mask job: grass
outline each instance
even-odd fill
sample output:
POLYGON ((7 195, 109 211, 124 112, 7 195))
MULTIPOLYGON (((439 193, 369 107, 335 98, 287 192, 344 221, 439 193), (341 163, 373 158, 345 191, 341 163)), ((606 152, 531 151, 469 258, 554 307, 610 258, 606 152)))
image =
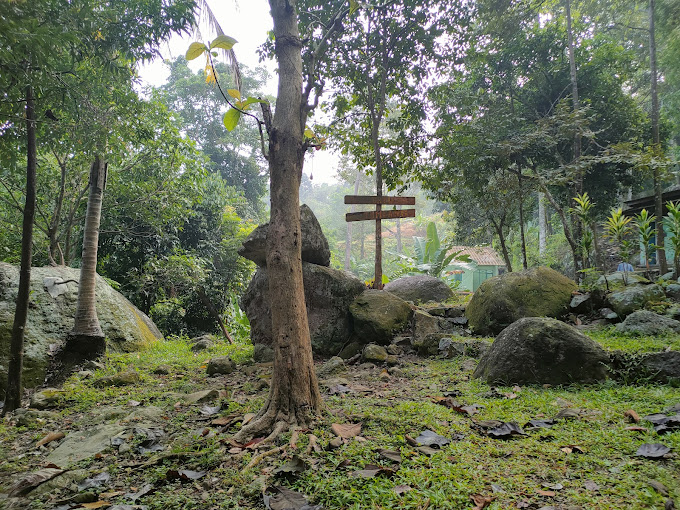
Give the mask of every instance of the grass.
MULTIPOLYGON (((89 380, 74 376, 65 384, 66 395, 58 404, 59 420, 24 428, 0 421, 0 486, 6 487, 20 475, 39 468, 47 452, 35 449, 34 442, 56 428, 69 433, 101 422, 109 409, 131 411, 130 400, 163 409, 161 424, 168 434, 164 454, 172 453, 176 456, 142 468, 139 464, 160 454, 121 453, 108 449, 100 458, 81 461, 82 477, 106 470, 112 475, 111 485, 97 491, 126 492, 151 483, 156 490, 136 501, 150 510, 187 509, 263 509, 261 492, 265 485, 283 485, 302 492, 327 509, 448 509, 473 508, 469 496, 479 494, 494 498, 488 509, 559 507, 572 506, 588 509, 630 509, 663 508, 666 499, 650 486, 652 479, 663 483, 676 501, 680 501, 680 432, 657 436, 645 421, 646 432, 629 431, 624 412, 633 408, 641 417, 680 402, 680 389, 662 385, 625 385, 611 381, 592 386, 500 388, 495 392, 487 385, 471 378, 463 358, 448 360, 404 357, 403 377, 382 380, 380 367, 353 367, 341 377, 370 388, 370 392, 330 396, 324 390, 325 410, 314 429, 300 435, 297 449, 269 457, 249 471, 241 471, 257 452, 230 453, 229 437, 238 427, 224 433, 201 418, 200 405, 180 405, 180 395, 212 387, 227 390, 229 397, 222 397, 223 416, 256 412, 266 397, 265 381, 270 367, 251 364, 252 348, 219 344, 208 352, 193 354, 186 339, 171 339, 142 353, 111 354, 89 380), (584 410, 580 419, 558 421, 556 425, 509 441, 492 439, 472 428, 473 421, 496 420, 526 423, 529 419, 554 417, 565 406, 584 410), (407 436, 415 437, 426 428, 448 437, 462 436, 430 457, 408 444, 407 436), (329 447, 333 422, 362 423, 362 440, 349 439, 338 450, 329 447), (141 383, 121 388, 96 388, 96 379, 133 367, 141 376, 141 383), (204 370, 208 358, 227 354, 240 364, 238 372, 218 378, 207 378, 204 370), (433 397, 456 390, 460 404, 482 404, 480 412, 471 418, 432 401, 433 397), (633 456, 641 444, 658 442, 673 448, 673 457, 654 461, 633 456), (274 476, 272 472, 296 453, 311 467, 291 479, 274 476), (377 464, 397 470, 392 477, 358 478, 351 474, 369 464, 377 464), (207 475, 196 481, 167 481, 169 469, 205 471, 207 475), (378 448, 400 450, 403 461, 398 465, 379 456, 378 448), (305 455, 310 433, 317 437, 322 449, 305 455), (170 365, 171 374, 160 376, 152 373, 160 365, 170 365), (394 488, 405 484, 412 489, 399 496, 394 488), (566 446, 577 446, 583 453, 564 451, 566 446), (504 398, 503 393, 516 394, 516 398, 504 398)), ((588 334, 607 348, 634 352, 678 345, 678 338, 651 339, 618 337, 611 329, 588 334)), ((22 509, 49 510, 78 492, 72 486, 35 497, 22 509)), ((122 494, 109 498, 112 503, 131 504, 122 494)), ((281 446, 290 440, 290 432, 281 438, 281 446)))

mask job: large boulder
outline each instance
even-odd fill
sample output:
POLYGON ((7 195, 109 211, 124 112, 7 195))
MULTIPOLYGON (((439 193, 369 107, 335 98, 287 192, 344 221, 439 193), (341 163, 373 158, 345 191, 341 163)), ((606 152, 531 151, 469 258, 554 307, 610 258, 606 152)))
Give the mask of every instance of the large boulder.
MULTIPOLYGON (((303 204, 300 208, 302 247, 302 261, 324 266, 330 266, 330 251, 328 242, 315 215, 307 205, 303 204)), ((239 255, 253 261, 260 267, 266 267, 266 237, 268 232, 269 222, 257 227, 248 237, 238 251, 239 255)))
MULTIPOLYGON (((34 267, 31 271, 31 285, 30 304, 25 335, 23 382, 26 387, 35 387, 43 382, 48 364, 50 351, 64 340, 73 327, 77 300, 79 270, 67 267, 34 267)), ((141 349, 163 337, 151 320, 111 286, 102 278, 97 275, 96 292, 96 305, 99 321, 106 338, 108 348, 117 351, 133 351, 141 349)), ((0 262, 0 391, 4 391, 7 377, 7 362, 19 280, 19 268, 0 262)))
POLYGON ((481 359, 474 373, 474 377, 482 379, 491 384, 547 384, 558 385, 574 383, 587 383, 604 380, 607 374, 608 355, 601 346, 575 328, 555 319, 535 317, 521 319, 504 329, 481 359))
POLYGON ((568 312, 573 293, 578 289, 576 283, 554 270, 544 267, 537 267, 525 271, 508 273, 487 279, 476 291, 466 309, 470 328, 478 334, 495 335, 522 317, 560 317, 568 312))
POLYGON ((680 333, 680 321, 645 310, 639 310, 631 314, 621 323, 616 326, 618 332, 626 334, 644 336, 655 336, 676 333, 680 333))
MULTIPOLYGON (((302 262, 305 296, 312 346, 315 352, 328 355, 337 354, 352 334, 352 325, 349 307, 356 297, 365 290, 364 283, 350 273, 309 263, 302 262)), ((266 268, 260 266, 253 277, 241 301, 241 305, 250 321, 252 342, 256 345, 269 346, 273 344, 271 317, 271 305, 266 268)), ((277 299, 288 299, 287 295, 277 296, 277 299)), ((256 352, 267 351, 261 347, 256 352)), ((264 358, 257 361, 265 361, 264 358)))
POLYGON ((442 302, 452 297, 453 293, 446 283, 440 279, 426 275, 419 275, 399 278, 384 285, 384 290, 390 292, 404 300, 415 303, 436 302, 442 302))
POLYGON ((412 313, 410 305, 399 297, 383 290, 368 289, 356 298, 350 306, 350 312, 353 319, 354 335, 358 342, 364 345, 370 343, 389 344, 393 336, 407 326, 412 313))
POLYGON ((649 302, 657 302, 665 300, 665 294, 663 289, 659 285, 655 285, 634 284, 623 288, 621 290, 614 292, 608 296, 608 301, 612 309, 621 317, 625 317, 630 314, 645 307, 649 302))
POLYGON ((643 284, 652 283, 642 275, 634 272, 615 272, 610 274, 600 276, 595 284, 594 288, 600 290, 612 292, 620 290, 630 285, 643 284))

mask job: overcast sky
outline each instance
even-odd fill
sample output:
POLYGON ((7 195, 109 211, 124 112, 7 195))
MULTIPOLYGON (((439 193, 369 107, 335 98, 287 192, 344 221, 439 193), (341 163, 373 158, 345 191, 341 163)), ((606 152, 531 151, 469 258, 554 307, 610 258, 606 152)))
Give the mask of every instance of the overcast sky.
MULTIPOLYGON (((267 86, 265 92, 276 96, 276 67, 273 61, 260 62, 257 49, 266 39, 268 33, 273 27, 267 0, 243 0, 235 1, 213 0, 208 2, 216 16, 225 34, 235 38, 239 42, 233 47, 239 61, 249 67, 264 66, 268 69, 272 77, 267 86)), ((315 151, 306 158, 304 173, 308 175, 313 171, 314 182, 335 182, 338 157, 326 151, 315 151)), ((140 68, 140 76, 145 83, 154 86, 161 86, 168 77, 169 72, 161 60, 157 60, 140 68)), ((190 43, 198 39, 194 37, 179 37, 175 36, 162 50, 163 58, 173 58, 184 55, 190 43)), ((197 58, 192 67, 196 70, 203 68, 205 61, 197 58)), ((215 35, 204 30, 203 42, 209 42, 215 35)))

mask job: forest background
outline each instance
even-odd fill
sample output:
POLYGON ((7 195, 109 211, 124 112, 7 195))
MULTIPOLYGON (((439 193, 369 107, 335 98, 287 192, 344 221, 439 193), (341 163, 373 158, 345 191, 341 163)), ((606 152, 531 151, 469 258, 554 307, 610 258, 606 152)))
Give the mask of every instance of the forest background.
MULTIPOLYGON (((563 3, 482 1, 462 6, 452 15, 448 1, 427 6, 403 0, 397 3, 405 16, 347 28, 331 49, 332 63, 322 70, 328 86, 312 134, 341 155, 337 183, 313 184, 313 163, 305 168, 299 196, 317 215, 331 246, 333 267, 349 269, 368 281, 372 276, 374 238, 369 227, 358 223, 350 233, 344 219, 344 194, 375 194, 373 136, 377 134, 387 190, 417 195, 417 219, 385 224, 385 272, 389 279, 408 272, 417 261, 413 236, 425 237, 428 223, 435 222, 441 238, 458 245, 494 244, 512 269, 542 264, 569 274, 592 265, 603 269, 609 259, 582 251, 586 223, 599 224, 631 194, 676 183, 680 119, 680 8, 671 0, 653 3, 658 60, 659 140, 655 142, 651 82, 649 3, 628 1, 571 2, 568 17, 563 3), (368 99, 373 86, 383 84, 384 113, 375 127, 368 99), (593 205, 586 222, 571 213, 576 192, 588 193, 593 205), (356 66, 359 54, 380 59, 369 74, 356 66), (574 106, 574 68, 578 85, 578 107, 574 106), (574 138, 580 138, 581 154, 574 155, 574 138), (413 257, 411 267, 400 254, 413 257)), ((8 14, 0 23, 13 44, 0 49, 2 96, 0 103, 0 260, 15 264, 20 260, 27 146, 23 116, 25 86, 30 81, 36 92, 38 167, 33 265, 64 264, 79 267, 89 170, 95 154, 105 152, 110 167, 103 207, 97 270, 170 335, 217 331, 218 325, 205 305, 206 299, 236 328, 246 325, 236 303, 255 268, 235 252, 255 225, 268 220, 266 163, 262 157, 257 126, 243 121, 230 133, 223 128, 224 98, 203 70, 193 72, 182 57, 166 62, 170 72, 166 84, 140 92, 137 64, 156 57, 161 43, 172 32, 188 32, 193 22, 193 2, 135 2, 101 11, 98 19, 50 0, 36 3, 2 1, 8 14), (9 65, 25 66, 21 74, 9 65)), ((243 96, 265 96, 266 69, 241 67, 243 96)), ((301 2, 301 26, 313 28, 316 1, 301 2)), ((225 87, 234 87, 232 69, 219 62, 214 69, 225 87)), ((268 54, 267 34, 262 34, 264 55, 268 54)))

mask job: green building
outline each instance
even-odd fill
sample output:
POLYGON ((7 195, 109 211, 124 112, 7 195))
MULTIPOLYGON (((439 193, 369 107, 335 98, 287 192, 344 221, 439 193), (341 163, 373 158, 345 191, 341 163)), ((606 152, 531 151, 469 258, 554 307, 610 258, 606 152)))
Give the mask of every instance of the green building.
MULTIPOLYGON (((459 246, 455 246, 451 248, 450 252, 455 252, 460 251, 462 255, 467 255, 471 262, 465 266, 460 266, 452 271, 452 275, 453 279, 460 282, 459 289, 475 292, 482 282, 494 276, 501 274, 507 269, 504 260, 495 252, 491 246, 479 246, 475 247, 459 246)), ((451 265, 455 266, 455 262, 451 265)))

